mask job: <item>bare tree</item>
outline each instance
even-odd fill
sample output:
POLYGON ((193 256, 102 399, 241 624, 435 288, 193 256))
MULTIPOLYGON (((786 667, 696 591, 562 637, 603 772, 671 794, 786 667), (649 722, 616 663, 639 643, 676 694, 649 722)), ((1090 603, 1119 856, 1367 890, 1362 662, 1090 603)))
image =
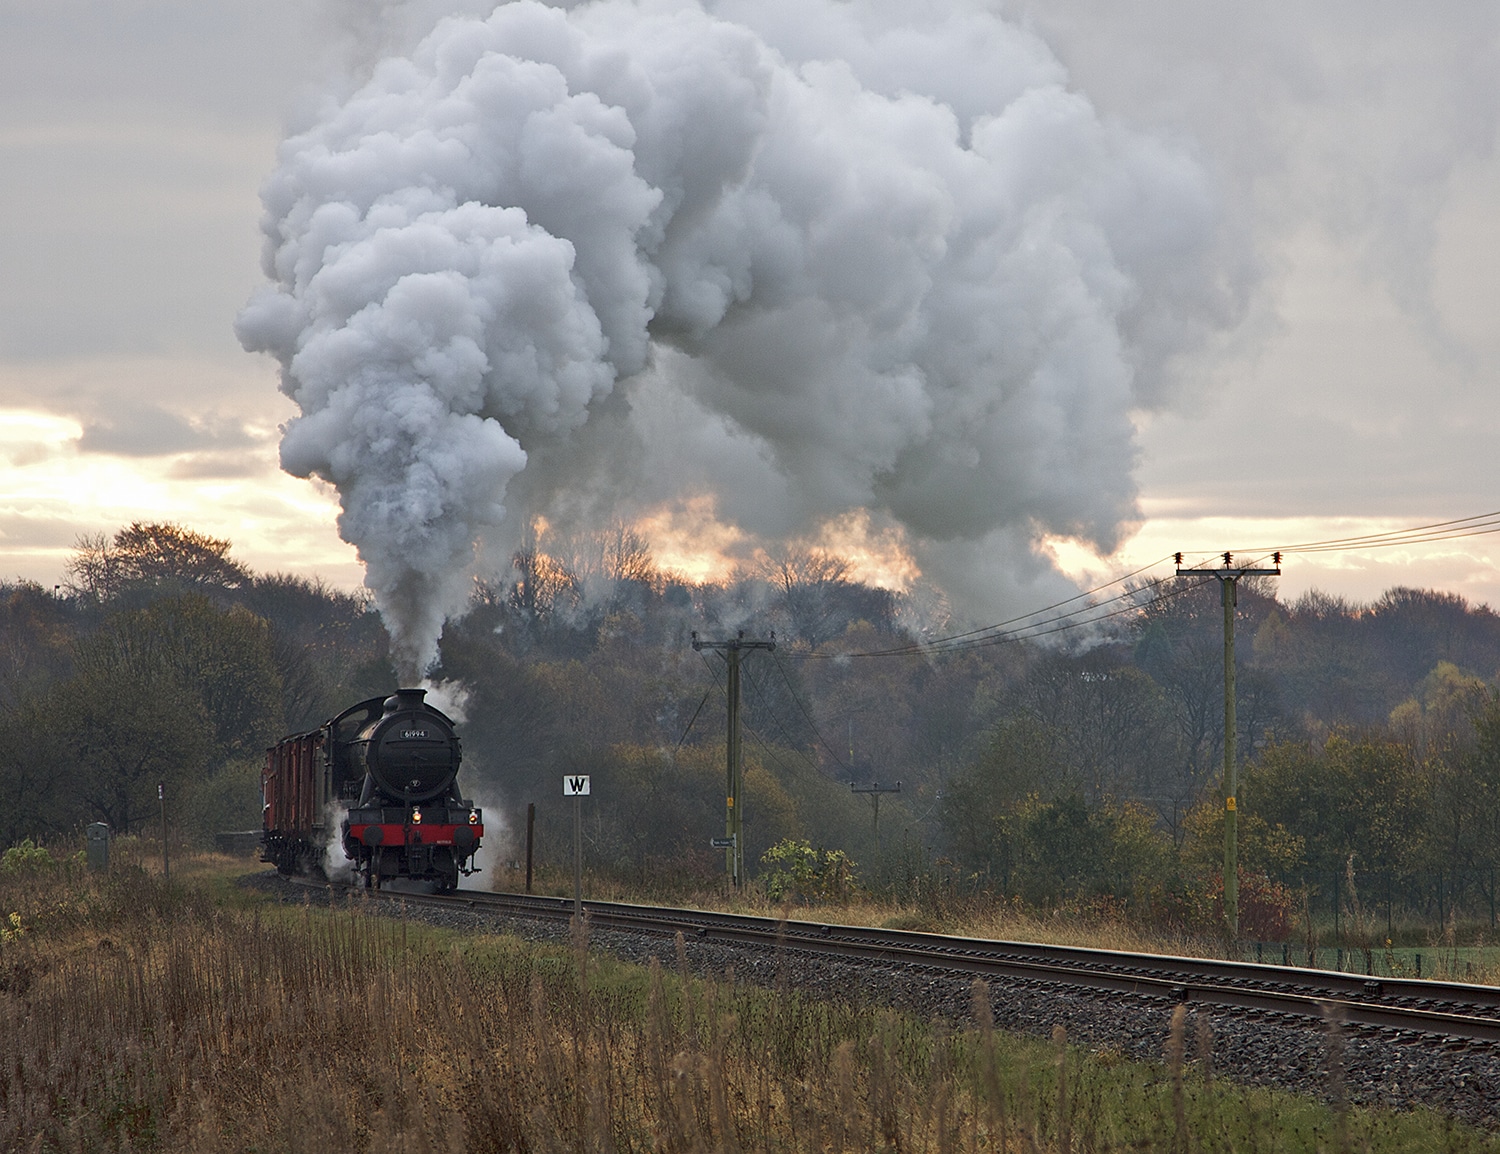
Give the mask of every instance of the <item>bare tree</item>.
POLYGON ((777 554, 765 554, 760 566, 761 576, 775 588, 779 607, 787 617, 793 638, 814 646, 839 635, 855 618, 846 596, 853 586, 849 578, 850 567, 848 561, 821 550, 794 549, 777 554))
POLYGON ((604 532, 603 569, 606 579, 619 583, 626 582, 653 583, 658 575, 648 540, 641 534, 618 519, 604 532))
POLYGON ((95 602, 105 600, 118 588, 119 558, 108 536, 102 533, 80 535, 76 540, 74 554, 65 566, 66 586, 71 594, 95 602))
POLYGON ((561 608, 575 606, 581 597, 581 584, 572 570, 552 556, 539 550, 534 542, 529 542, 514 554, 512 561, 517 577, 507 597, 508 605, 526 620, 538 623, 547 623, 561 608))

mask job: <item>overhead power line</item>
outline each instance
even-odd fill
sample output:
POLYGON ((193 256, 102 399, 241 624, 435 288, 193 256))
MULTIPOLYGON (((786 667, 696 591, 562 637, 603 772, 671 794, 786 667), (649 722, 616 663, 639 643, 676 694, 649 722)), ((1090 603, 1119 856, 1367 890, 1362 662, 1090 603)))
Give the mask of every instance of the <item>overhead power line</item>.
MULTIPOLYGON (((817 773, 819 767, 801 750, 774 708, 767 692, 760 685, 750 669, 746 667, 744 675, 752 690, 764 709, 766 714, 774 724, 786 743, 785 748, 794 754, 811 769, 817 773)), ((789 684, 793 699, 811 727, 816 738, 821 742, 821 735, 807 710, 789 684)), ((774 661, 775 657, 774 650, 772 656, 774 661)))
MULTIPOLYGON (((852 658, 929 656, 938 653, 952 653, 1036 639, 1097 625, 1115 618, 1139 612, 1147 598, 1157 601, 1170 599, 1196 588, 1197 584, 1161 589, 1174 583, 1170 575, 1127 590, 1101 602, 1093 602, 1071 611, 1011 628, 998 625, 971 632, 914 644, 878 650, 843 653, 797 653, 791 650, 791 655, 810 659, 833 660, 852 658)), ((1023 621, 1037 614, 1029 614, 1012 620, 1023 621)))
MULTIPOLYGON (((1091 626, 1138 611, 1145 597, 1155 595, 1157 600, 1174 597, 1197 586, 1174 588, 1161 595, 1158 591, 1183 572, 1174 573, 1125 590, 1098 602, 1089 599, 1174 559, 1166 556, 1076 595, 1001 622, 952 635, 882 649, 847 653, 793 652, 794 656, 812 659, 834 659, 931 655, 1036 639, 1091 626), (1080 601, 1087 603, 1051 616, 1042 616, 1080 601)), ((1234 550, 1240 556, 1361 550, 1457 539, 1500 532, 1500 510, 1489 513, 1380 533, 1297 543, 1270 548, 1234 550)), ((1222 553, 1202 551, 1196 555, 1216 559, 1222 553)))
MULTIPOLYGON (((1423 544, 1481 536, 1500 532, 1500 510, 1452 520, 1369 534, 1234 550, 1236 554, 1262 557, 1278 551, 1282 553, 1353 552, 1415 544, 1423 544)), ((1216 557, 1218 553, 1188 551, 1193 556, 1216 557)))
MULTIPOLYGON (((1115 586, 1120 585, 1171 559, 1164 557, 1108 582, 1049 605, 992 625, 948 636, 867 652, 831 654, 814 652, 801 654, 791 651, 794 656, 824 658, 910 656, 977 647, 1022 639, 1032 631, 1043 630, 1039 635, 1054 631, 1051 627, 1058 623, 1091 614, 1100 620, 1115 614, 1100 615, 1097 610, 1119 601, 1138 597, 1142 589, 1128 589, 1101 602, 1090 601, 1068 612, 1038 621, 1031 620, 1058 608, 1086 599, 1115 586)), ((1163 583, 1164 579, 1152 583, 1152 587, 1163 583)))
POLYGON ((1129 573, 1120 576, 1106 583, 1043 607, 998 623, 932 641, 894 648, 887 651, 881 651, 880 655, 892 655, 903 652, 929 649, 933 645, 945 644, 979 637, 1003 630, 1007 627, 1084 599, 1128 581, 1141 574, 1166 562, 1170 557, 1162 557, 1129 573))
POLYGON ((806 705, 801 699, 778 655, 773 652, 773 659, 794 702, 802 713, 818 742, 828 753, 835 764, 847 772, 852 771, 852 767, 845 765, 835 750, 823 736, 806 705))
MULTIPOLYGON (((932 655, 1034 640, 1099 624, 1138 611, 1147 596, 1159 601, 1180 595, 1198 586, 1173 587, 1162 593, 1162 587, 1187 574, 1180 570, 1097 601, 1090 599, 1175 559, 1166 556, 1076 595, 1001 622, 952 635, 876 650, 845 653, 791 652, 792 656, 821 660, 932 655), (1052 612, 1081 601, 1086 603, 1060 613, 1052 612)), ((1256 558, 1249 565, 1277 554, 1306 554, 1322 552, 1349 552, 1438 542, 1500 533, 1500 510, 1462 518, 1377 533, 1235 550, 1234 555, 1256 558)), ((1187 555, 1216 559, 1224 555, 1217 551, 1188 551, 1187 555)), ((1206 563, 1203 568, 1205 579, 1211 576, 1206 563)))
MULTIPOLYGON (((747 668, 744 675, 750 683, 756 694, 766 706, 767 712, 786 738, 788 744, 783 748, 793 753, 809 768, 816 773, 820 772, 819 767, 800 750, 796 746, 780 720, 770 708, 768 700, 747 668)), ((742 727, 760 746, 767 757, 790 776, 792 770, 778 754, 775 747, 754 727, 742 719, 740 723, 742 727)), ((728 700, 728 693, 725 685, 705 655, 703 661, 715 683, 710 689, 711 694, 715 688, 728 700)))

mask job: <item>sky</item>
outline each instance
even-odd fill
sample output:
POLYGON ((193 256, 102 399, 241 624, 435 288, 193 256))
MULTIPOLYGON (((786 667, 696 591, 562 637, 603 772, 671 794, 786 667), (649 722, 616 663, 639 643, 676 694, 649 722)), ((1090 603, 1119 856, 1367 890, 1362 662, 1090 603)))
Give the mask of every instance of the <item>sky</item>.
MULTIPOLYGON (((1500 510, 1495 445, 1500 419, 1500 9, 1482 0, 1411 6, 1374 2, 1228 4, 1212 0, 1019 0, 990 6, 1043 43, 1102 122, 1159 139, 1207 173, 1224 242, 1215 249, 1237 303, 1231 320, 1179 351, 1167 385, 1131 413, 1137 521, 1113 555, 1062 537, 1047 544, 1066 573, 1086 581, 1183 551, 1209 553, 1377 532, 1500 510)), ((365 571, 336 530, 337 495, 327 486, 287 475, 278 466, 279 429, 299 411, 279 390, 276 362, 241 347, 234 320, 263 283, 260 192, 289 128, 316 120, 320 94, 350 88, 341 77, 428 26, 436 5, 157 0, 0 2, 0 467, 0 577, 57 584, 76 539, 140 520, 172 520, 230 540, 246 565, 359 586, 365 571)), ((1500 607, 1500 537, 1480 537, 1416 549, 1290 557, 1280 586, 1287 597, 1313 587, 1363 601, 1396 584, 1439 587, 1500 607)), ((698 524, 673 536, 669 520, 655 522, 662 559, 691 566, 688 541, 709 539, 698 524)))

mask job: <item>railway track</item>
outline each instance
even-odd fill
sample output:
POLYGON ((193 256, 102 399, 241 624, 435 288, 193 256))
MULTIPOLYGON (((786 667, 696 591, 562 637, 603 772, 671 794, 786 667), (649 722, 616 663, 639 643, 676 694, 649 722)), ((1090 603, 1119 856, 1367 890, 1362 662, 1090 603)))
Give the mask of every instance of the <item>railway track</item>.
MULTIPOLYGON (((1500 988, 1417 979, 1369 978, 1334 971, 978 939, 819 922, 791 921, 707 911, 590 901, 582 903, 590 928, 656 936, 683 935, 700 943, 798 952, 802 955, 873 967, 899 966, 956 976, 966 975, 1042 986, 1141 995, 1194 1006, 1232 1008, 1255 1017, 1296 1020, 1336 1018, 1349 1025, 1375 1028, 1418 1041, 1500 1042, 1500 988)), ((574 915, 571 899, 462 890, 451 895, 379 894, 381 900, 530 919, 567 922, 574 915)))

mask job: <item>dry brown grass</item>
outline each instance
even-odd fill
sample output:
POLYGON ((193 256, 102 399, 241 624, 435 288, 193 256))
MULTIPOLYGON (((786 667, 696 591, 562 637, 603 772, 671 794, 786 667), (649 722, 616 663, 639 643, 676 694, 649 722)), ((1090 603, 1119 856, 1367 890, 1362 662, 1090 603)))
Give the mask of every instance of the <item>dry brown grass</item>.
POLYGON ((495 941, 470 949, 352 906, 334 912, 218 909, 194 892, 127 866, 106 884, 71 873, 0 887, 0 898, 17 912, 24 931, 0 949, 3 1085, 0 1089, 0 1150, 413 1150, 662 1150, 948 1148, 935 1137, 955 1130, 947 1102, 957 1094, 951 1061, 942 1056, 933 1100, 932 1044, 922 1031, 888 1017, 849 1038, 851 1019, 790 996, 652 970, 641 979, 600 982, 583 940, 563 954, 495 941))
MULTIPOLYGON (((1008 1151, 1316 1149, 1330 1133, 1355 1134, 1372 1149, 1421 1147, 1379 1141, 1393 1124, 1352 1118, 1341 1131, 1313 1104, 1209 1083, 1203 1030, 1195 1063, 1185 1061, 1185 1023, 1161 1022, 1173 1059, 1159 1068, 1085 1055, 1058 1033, 1052 1046, 999 1035, 989 1023, 987 991, 975 986, 976 1030, 960 1032, 856 1005, 828 1004, 725 979, 704 982, 679 965, 639 970, 590 955, 583 933, 566 949, 446 935, 348 908, 224 908, 204 890, 124 868, 104 882, 65 870, 47 878, 0 879, 0 915, 17 912, 24 932, 0 944, 0 1150, 11 1151, 495 1151, 1008 1151)), ((1441 1132, 1449 1149, 1492 1149, 1489 1141, 1448 1127, 1441 1132)))
MULTIPOLYGON (((741 894, 726 895, 722 887, 682 888, 658 892, 592 876, 585 880, 585 897, 591 900, 666 904, 803 921, 872 926, 995 940, 1042 943, 1128 952, 1211 958, 1224 957, 1224 944, 1219 934, 1197 935, 1146 924, 1106 912, 1070 910, 1045 911, 991 895, 957 896, 932 892, 921 902, 898 902, 862 891, 845 901, 807 904, 773 902, 752 885, 741 894)), ((1393 950, 1378 943, 1366 949, 1345 945, 1342 964, 1345 971, 1364 973, 1367 951, 1377 975, 1418 977, 1414 957, 1422 956, 1421 977, 1500 986, 1500 941, 1490 929, 1470 926, 1460 936, 1452 925, 1437 931, 1405 926, 1399 931, 1408 943, 1393 950)), ((538 875, 536 891, 572 897, 572 876, 549 870, 538 875)), ((525 874, 501 869, 488 878, 498 890, 521 890, 525 874)), ((1336 964, 1331 927, 1319 951, 1318 964, 1331 968, 1336 964)), ((1290 950, 1291 965, 1308 965, 1305 946, 1298 944, 1290 950)), ((1261 959, 1268 964, 1281 963, 1280 945, 1269 944, 1261 959)), ((1373 932, 1364 927, 1347 935, 1347 942, 1368 941, 1373 932)), ((1245 958, 1252 958, 1251 943, 1245 942, 1245 958)))
MULTIPOLYGON (((1104 915, 1043 912, 990 896, 931 899, 918 903, 902 903, 864 893, 838 903, 804 904, 772 902, 754 886, 728 897, 721 889, 707 888, 664 895, 645 892, 620 882, 590 877, 585 886, 586 899, 627 902, 643 901, 796 920, 862 925, 1001 940, 1035 942, 1124 951, 1212 957, 1223 951, 1217 936, 1201 937, 1142 926, 1120 918, 1104 915)), ((571 875, 564 881, 550 873, 537 884, 536 891, 572 896, 571 875)), ((524 885, 524 874, 500 871, 492 876, 495 889, 518 890, 524 885)))

